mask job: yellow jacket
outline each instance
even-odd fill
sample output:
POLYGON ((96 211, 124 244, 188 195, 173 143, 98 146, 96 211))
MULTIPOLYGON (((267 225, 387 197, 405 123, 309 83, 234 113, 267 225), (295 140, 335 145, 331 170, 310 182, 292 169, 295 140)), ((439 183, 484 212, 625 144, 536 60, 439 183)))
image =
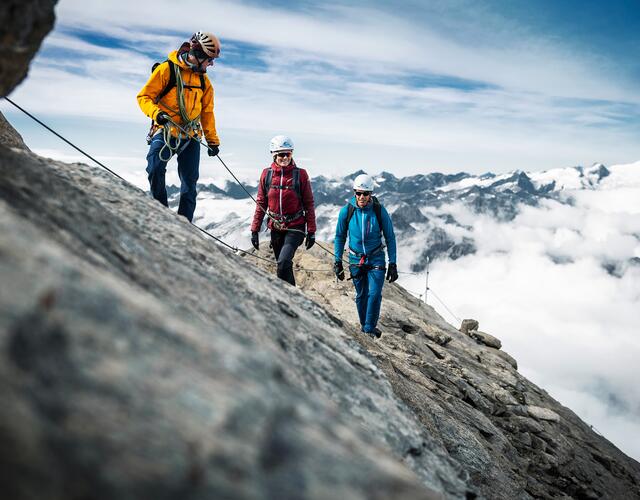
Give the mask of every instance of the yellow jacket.
MULTIPOLYGON (((184 101, 187 114, 191 120, 200 115, 200 122, 208 145, 219 145, 220 143, 216 130, 213 110, 214 98, 214 90, 208 77, 204 73, 204 91, 199 88, 201 84, 199 74, 194 72, 177 58, 177 50, 168 55, 168 59, 176 64, 176 70, 180 70, 184 85, 195 88, 184 88, 184 101)), ((168 62, 163 62, 155 70, 137 96, 137 100, 140 107, 145 114, 154 120, 160 111, 164 111, 168 113, 173 121, 181 125, 184 125, 179 112, 177 98, 177 89, 175 85, 163 98, 161 102, 155 103, 157 97, 164 89, 170 78, 170 70, 168 62)), ((173 136, 177 136, 179 131, 173 126, 171 132, 173 136)))

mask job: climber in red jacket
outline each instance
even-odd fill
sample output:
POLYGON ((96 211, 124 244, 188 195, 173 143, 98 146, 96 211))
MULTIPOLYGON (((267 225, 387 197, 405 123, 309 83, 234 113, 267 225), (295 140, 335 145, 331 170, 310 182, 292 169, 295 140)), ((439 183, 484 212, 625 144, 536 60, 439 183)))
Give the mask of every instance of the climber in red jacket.
POLYGON ((258 187, 257 203, 251 228, 251 242, 255 249, 259 249, 259 233, 264 216, 268 213, 267 227, 271 230, 271 244, 277 263, 277 276, 295 286, 292 261, 297 248, 305 239, 305 225, 306 227, 306 248, 309 249, 314 245, 316 228, 314 202, 310 179, 306 171, 296 166, 293 157, 293 141, 288 137, 279 134, 271 140, 270 149, 273 159, 271 166, 263 170, 258 187))

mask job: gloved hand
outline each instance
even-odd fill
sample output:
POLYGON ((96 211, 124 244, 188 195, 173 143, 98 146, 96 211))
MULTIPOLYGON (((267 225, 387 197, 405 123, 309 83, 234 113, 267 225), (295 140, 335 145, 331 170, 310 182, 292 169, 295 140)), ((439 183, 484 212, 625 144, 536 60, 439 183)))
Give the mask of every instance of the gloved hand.
POLYGON ((214 157, 218 155, 219 153, 219 145, 208 145, 208 155, 212 157, 214 157))
POLYGON ((306 248, 307 250, 311 248, 315 243, 315 234, 313 233, 307 233, 306 240, 306 248))
POLYGON ((342 281, 344 280, 345 276, 343 265, 342 261, 336 261, 338 262, 334 262, 334 273, 339 280, 342 281))
POLYGON ((398 279, 397 263, 389 263, 386 278, 389 283, 392 283, 398 279))
POLYGON ((259 239, 258 232, 255 232, 255 231, 251 233, 251 242, 253 247, 257 250, 259 250, 259 239))
POLYGON ((169 122, 170 120, 170 115, 164 111, 160 111, 156 116, 155 121, 158 125, 163 125, 169 122))

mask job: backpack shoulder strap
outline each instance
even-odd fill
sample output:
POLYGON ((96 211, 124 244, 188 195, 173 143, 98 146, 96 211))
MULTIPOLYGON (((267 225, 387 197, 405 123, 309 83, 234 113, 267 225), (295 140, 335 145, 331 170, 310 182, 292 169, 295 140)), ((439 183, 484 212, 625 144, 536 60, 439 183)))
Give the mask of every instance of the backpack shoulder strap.
POLYGON ((300 201, 302 201, 302 195, 300 183, 300 170, 298 167, 294 167, 293 171, 292 172, 292 181, 293 187, 300 201))
POLYGON ((199 74, 200 80, 200 87, 204 94, 205 87, 205 83, 204 76, 203 74, 199 74))
POLYGON ((381 232, 383 231, 382 218, 382 212, 381 205, 377 197, 373 196, 373 209, 378 222, 379 227, 381 232))
POLYGON ((271 189, 271 185, 273 172, 272 168, 268 168, 268 169, 265 176, 263 184, 263 190, 265 194, 266 197, 271 189))
MULTIPOLYGON (((175 64, 171 61, 167 59, 165 62, 169 64, 169 80, 167 84, 162 91, 156 98, 156 103, 160 101, 164 97, 165 97, 172 88, 176 86, 176 71, 175 64)), ((156 66, 155 64, 153 70, 156 66)))
POLYGON ((347 206, 347 214, 345 223, 347 231, 348 231, 350 221, 353 216, 355 211, 355 207, 350 203, 348 203, 347 206))

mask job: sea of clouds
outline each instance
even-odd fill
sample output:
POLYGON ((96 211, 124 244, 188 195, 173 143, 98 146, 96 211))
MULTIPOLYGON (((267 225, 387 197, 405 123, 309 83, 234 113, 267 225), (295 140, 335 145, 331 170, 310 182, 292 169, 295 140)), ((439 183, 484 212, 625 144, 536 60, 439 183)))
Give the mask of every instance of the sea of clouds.
MULTIPOLYGON (((640 460, 640 387, 637 382, 640 351, 640 163, 611 167, 611 176, 603 180, 598 189, 567 191, 562 196, 572 200, 572 206, 547 200, 538 207, 524 207, 516 218, 509 222, 499 222, 490 217, 474 214, 461 204, 448 207, 460 223, 471 226, 478 252, 456 260, 438 260, 431 264, 430 286, 456 316, 480 320, 480 329, 501 338, 504 349, 518 360, 521 373, 546 390, 629 455, 640 460)), ((415 293, 424 293, 424 276, 404 275, 399 282, 415 293)), ((432 296, 428 302, 453 324, 458 321, 432 296)))

